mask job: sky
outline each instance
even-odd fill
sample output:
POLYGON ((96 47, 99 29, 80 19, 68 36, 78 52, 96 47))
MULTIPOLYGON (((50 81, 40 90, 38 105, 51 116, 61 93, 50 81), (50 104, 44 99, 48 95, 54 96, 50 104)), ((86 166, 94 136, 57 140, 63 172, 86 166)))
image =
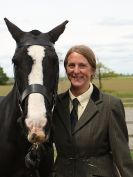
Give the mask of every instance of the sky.
MULTIPOLYGON (((4 67, 4 72, 9 76, 13 77, 13 68, 11 60, 13 55, 15 51, 16 46, 15 42, 8 31, 4 21, 4 17, 8 18, 14 24, 24 31, 30 31, 34 29, 37 29, 43 32, 47 32, 51 30, 66 20, 69 21, 64 32, 60 37, 55 45, 56 52, 61 54, 58 56, 63 60, 67 51, 70 47, 74 45, 81 44, 88 45, 94 52, 98 61, 102 62, 105 66, 109 68, 118 73, 129 74, 133 74, 133 0, 25 0, 21 1, 17 0, 1 0, 0 5, 0 66, 4 67)), ((63 62, 61 62, 60 67, 60 74, 64 76, 63 62)))

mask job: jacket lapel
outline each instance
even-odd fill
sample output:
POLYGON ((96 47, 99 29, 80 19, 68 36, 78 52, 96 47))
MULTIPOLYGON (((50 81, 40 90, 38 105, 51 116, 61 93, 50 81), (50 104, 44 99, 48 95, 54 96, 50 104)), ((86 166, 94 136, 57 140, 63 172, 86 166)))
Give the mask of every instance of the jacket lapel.
POLYGON ((98 112, 98 103, 99 105, 102 101, 102 98, 101 93, 98 88, 94 85, 93 84, 94 90, 93 88, 93 92, 89 101, 83 113, 77 123, 75 127, 75 129, 73 133, 74 133, 80 129, 82 127, 94 117, 98 112))
POLYGON ((93 117, 98 111, 97 107, 91 99, 90 100, 87 105, 85 110, 80 118, 77 123, 75 127, 75 128, 74 132, 78 130, 79 129, 85 125, 83 124, 86 124, 92 117, 93 119, 93 117))

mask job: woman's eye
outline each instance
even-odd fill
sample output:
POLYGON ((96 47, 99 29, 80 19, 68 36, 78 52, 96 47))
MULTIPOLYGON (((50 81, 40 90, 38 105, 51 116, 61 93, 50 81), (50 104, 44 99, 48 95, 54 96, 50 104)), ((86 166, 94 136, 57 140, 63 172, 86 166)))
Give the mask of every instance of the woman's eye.
POLYGON ((73 68, 78 67, 79 69, 83 69, 87 67, 89 65, 83 64, 82 63, 77 65, 72 63, 73 64, 68 64, 68 66, 67 67, 71 69, 75 69, 73 68))
POLYGON ((73 64, 68 64, 69 69, 70 68, 74 68, 76 66, 73 64))
POLYGON ((80 63, 79 68, 86 68, 86 65, 85 64, 81 64, 80 63))

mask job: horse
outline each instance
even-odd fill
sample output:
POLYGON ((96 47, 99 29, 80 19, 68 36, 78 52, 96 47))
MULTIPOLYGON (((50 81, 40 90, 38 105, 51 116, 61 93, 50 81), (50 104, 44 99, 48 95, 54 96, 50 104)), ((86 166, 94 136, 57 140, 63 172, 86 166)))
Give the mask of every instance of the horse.
POLYGON ((52 113, 56 98, 58 84, 59 72, 59 62, 57 54, 54 47, 55 42, 57 41, 59 37, 64 31, 65 27, 68 22, 67 20, 62 23, 46 33, 43 33, 38 30, 33 30, 29 32, 22 31, 21 29, 11 22, 6 18, 4 18, 7 27, 13 38, 16 42, 16 49, 12 59, 14 74, 14 84, 12 89, 6 96, 1 98, 0 105, 0 177, 33 177, 35 176, 46 177, 50 176, 50 172, 51 172, 54 161, 53 148, 52 141, 50 137, 50 132, 52 124, 52 113), (28 168, 26 164, 26 158, 28 153, 31 152, 35 154, 33 149, 39 149, 38 151, 40 155, 37 162, 37 173, 33 172, 32 168, 28 168))

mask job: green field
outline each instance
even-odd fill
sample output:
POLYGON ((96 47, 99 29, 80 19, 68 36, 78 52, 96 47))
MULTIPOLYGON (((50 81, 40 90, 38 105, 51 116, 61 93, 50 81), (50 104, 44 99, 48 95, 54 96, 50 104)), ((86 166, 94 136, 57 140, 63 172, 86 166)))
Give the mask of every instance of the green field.
POLYGON ((131 151, 131 154, 133 160, 133 151, 131 151))
POLYGON ((10 85, 3 85, 5 86, 1 85, 3 86, 0 85, 0 96, 4 96, 7 95, 12 88, 14 86, 10 85))
MULTIPOLYGON (((117 78, 103 79, 102 80, 102 90, 106 91, 111 93, 111 92, 115 93, 119 93, 120 95, 124 95, 124 92, 126 96, 128 95, 132 96, 131 95, 133 96, 133 77, 115 77, 117 78)), ((62 80, 59 84, 59 91, 62 91, 68 88, 70 84, 69 85, 69 81, 64 79, 65 80, 62 80)), ((92 81, 94 82, 92 83, 95 83, 99 88, 99 84, 97 79, 96 79, 92 81)))
MULTIPOLYGON (((124 104, 124 106, 133 107, 133 77, 116 77, 118 78, 102 79, 102 90, 105 92, 118 97, 121 98, 124 104)), ((67 80, 61 80, 59 84, 58 91, 59 89, 59 93, 63 92, 63 91, 68 89, 70 85, 69 81, 67 80)), ((99 87, 98 79, 97 81, 96 79, 92 82, 98 87, 99 87)))
MULTIPOLYGON (((102 79, 102 89, 104 92, 109 93, 122 99, 123 102, 125 106, 133 106, 133 77, 116 77, 118 78, 102 79)), ((63 92, 69 88, 70 84, 68 80, 64 79, 63 79, 59 81, 58 91, 59 93, 63 92)), ((8 86, 8 85, 6 86, 0 86, 0 96, 5 95, 11 90, 12 86, 8 86)), ((93 82, 94 83, 99 87, 98 80, 95 79, 93 82)))

